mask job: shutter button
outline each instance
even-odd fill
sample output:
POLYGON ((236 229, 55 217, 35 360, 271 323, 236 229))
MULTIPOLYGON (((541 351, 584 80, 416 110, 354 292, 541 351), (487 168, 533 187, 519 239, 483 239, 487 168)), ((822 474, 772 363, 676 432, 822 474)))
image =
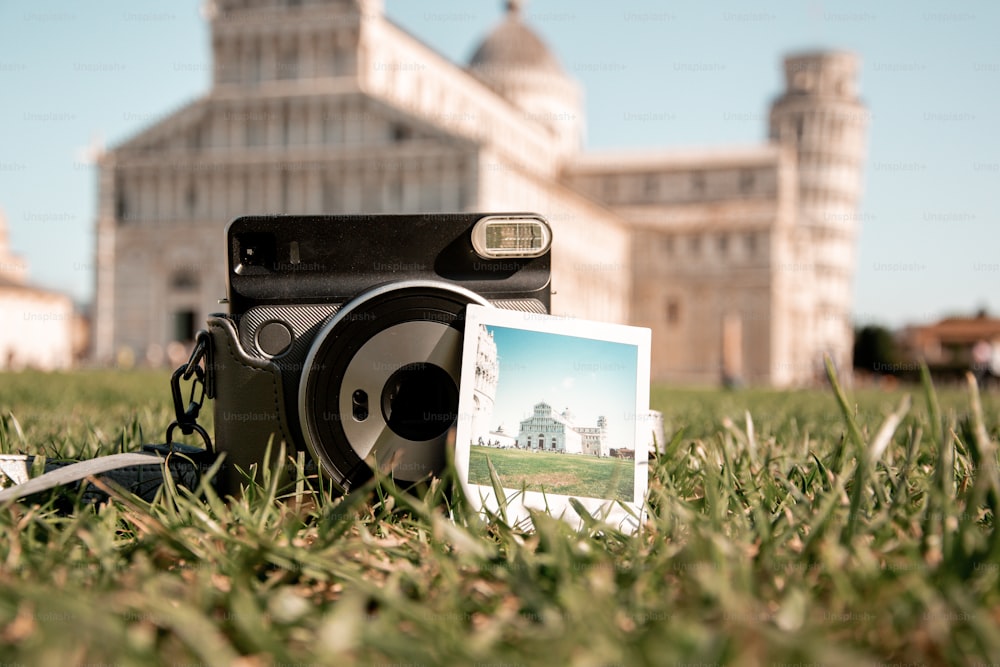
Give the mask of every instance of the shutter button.
POLYGON ((266 355, 273 357, 280 355, 287 351, 291 344, 292 340, 292 332, 286 324, 276 321, 272 321, 265 324, 258 330, 257 337, 257 345, 260 351, 266 355))

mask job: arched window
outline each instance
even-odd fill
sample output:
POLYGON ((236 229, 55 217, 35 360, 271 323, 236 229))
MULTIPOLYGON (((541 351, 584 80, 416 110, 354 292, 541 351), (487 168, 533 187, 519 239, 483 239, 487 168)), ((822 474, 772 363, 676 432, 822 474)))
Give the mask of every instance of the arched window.
POLYGON ((793 87, 800 91, 812 91, 815 86, 815 78, 810 72, 801 70, 795 73, 793 81, 793 87))
POLYGON ((325 177, 322 188, 322 202, 323 212, 328 214, 337 212, 339 204, 338 182, 332 175, 325 177))
POLYGON ((129 216, 129 211, 128 202, 124 193, 120 189, 116 198, 116 217, 119 222, 124 222, 128 220, 129 216))
POLYGON ((173 331, 173 340, 186 343, 194 340, 196 329, 197 316, 194 310, 188 309, 176 311, 174 314, 173 331))
POLYGON ((404 142, 412 138, 413 133, 410 127, 398 123, 392 125, 390 129, 392 142, 397 143, 404 142))
POLYGON ((170 285, 174 290, 185 291, 197 289, 199 282, 197 274, 190 270, 182 269, 173 273, 170 280, 170 285))
POLYGON ((701 251, 701 236, 694 234, 689 239, 689 250, 692 255, 699 255, 701 251))
POLYGON ((694 196, 704 195, 706 188, 706 178, 704 172, 698 171, 691 172, 691 190, 694 196))
POLYGON ((198 201, 196 187, 193 181, 190 181, 187 187, 185 197, 185 202, 186 208, 189 218, 193 218, 195 215, 198 201))
POLYGON ((299 53, 298 49, 299 45, 293 41, 289 43, 282 44, 279 50, 279 57, 276 66, 276 79, 294 79, 298 78, 299 53))

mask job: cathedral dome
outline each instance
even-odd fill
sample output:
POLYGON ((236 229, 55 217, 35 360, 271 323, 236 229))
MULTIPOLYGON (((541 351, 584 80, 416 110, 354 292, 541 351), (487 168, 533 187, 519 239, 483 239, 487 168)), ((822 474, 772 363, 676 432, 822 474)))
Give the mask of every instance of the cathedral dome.
POLYGON ((510 0, 507 4, 507 15, 504 21, 491 32, 476 50, 470 62, 470 69, 486 78, 531 70, 562 76, 564 73, 556 58, 539 36, 521 19, 521 2, 510 0))
POLYGON ((581 145, 584 122, 581 93, 576 83, 563 70, 554 54, 532 28, 525 23, 522 14, 523 0, 506 0, 506 17, 482 42, 471 58, 468 69, 471 74, 522 111, 525 117, 544 126, 554 139, 556 150, 564 154, 575 153, 581 145))

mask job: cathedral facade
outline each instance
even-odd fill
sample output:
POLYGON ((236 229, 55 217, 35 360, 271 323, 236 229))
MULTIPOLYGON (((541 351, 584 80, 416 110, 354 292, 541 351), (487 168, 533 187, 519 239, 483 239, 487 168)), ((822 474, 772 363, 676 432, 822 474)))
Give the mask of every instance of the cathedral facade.
POLYGON ((653 332, 652 374, 655 381, 708 384, 726 381, 785 386, 812 382, 820 373, 824 353, 849 368, 852 336, 850 313, 862 164, 868 116, 855 91, 858 59, 843 52, 806 53, 785 59, 786 90, 771 108, 769 140, 756 148, 689 152, 670 149, 628 152, 584 152, 582 92, 523 17, 520 2, 508 2, 507 14, 464 66, 449 61, 386 18, 380 0, 214 0, 210 17, 214 75, 209 92, 111 150, 100 160, 94 354, 104 362, 125 351, 140 357, 176 341, 189 342, 224 294, 224 226, 244 213, 328 214, 531 210, 546 216, 555 232, 552 256, 553 313, 650 327, 653 332))
POLYGON ((607 457, 610 452, 607 436, 607 420, 604 416, 598 417, 595 427, 584 427, 577 425, 568 409, 558 414, 548 403, 540 402, 534 405, 532 415, 519 423, 519 430, 515 446, 520 449, 607 457))

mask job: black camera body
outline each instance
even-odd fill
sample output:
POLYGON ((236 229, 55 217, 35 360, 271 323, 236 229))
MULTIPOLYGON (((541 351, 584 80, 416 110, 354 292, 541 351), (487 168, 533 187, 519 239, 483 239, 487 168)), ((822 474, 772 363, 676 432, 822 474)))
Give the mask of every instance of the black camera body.
POLYGON ((465 306, 472 303, 543 314, 550 310, 550 228, 542 217, 532 214, 464 214, 308 216, 253 216, 237 218, 227 226, 227 294, 230 313, 210 317, 216 443, 228 459, 219 479, 226 491, 235 492, 252 464, 264 462, 269 443, 273 457, 283 441, 288 452, 303 450, 342 494, 371 477, 373 465, 385 466, 402 482, 416 481, 440 472, 446 463, 446 439, 457 418, 465 306))

